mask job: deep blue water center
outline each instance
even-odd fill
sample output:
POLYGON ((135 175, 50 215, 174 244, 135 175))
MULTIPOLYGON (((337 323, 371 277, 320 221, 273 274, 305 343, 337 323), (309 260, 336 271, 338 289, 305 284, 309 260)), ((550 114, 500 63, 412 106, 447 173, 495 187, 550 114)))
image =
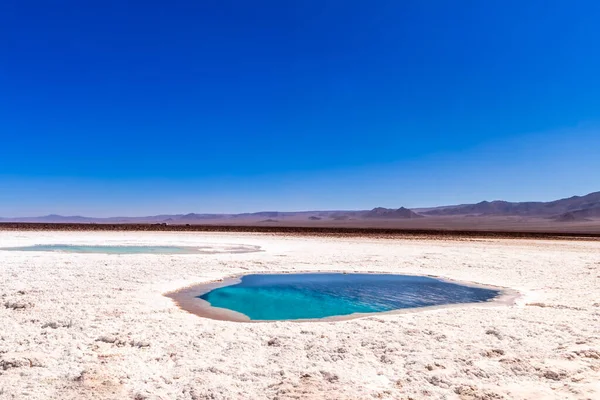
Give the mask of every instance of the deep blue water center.
POLYGON ((215 289, 198 297, 208 302, 214 307, 224 308, 244 314, 252 320, 285 320, 312 319, 361 313, 383 312, 402 309, 451 304, 486 302, 497 296, 500 291, 463 285, 423 276, 379 274, 307 273, 299 274, 254 274, 241 277, 241 282, 215 289))

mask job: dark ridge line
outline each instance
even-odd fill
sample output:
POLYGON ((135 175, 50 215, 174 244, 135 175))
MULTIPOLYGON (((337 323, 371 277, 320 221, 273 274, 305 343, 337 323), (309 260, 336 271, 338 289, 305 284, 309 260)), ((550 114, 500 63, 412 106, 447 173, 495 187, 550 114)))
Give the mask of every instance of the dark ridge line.
POLYGON ((14 230, 37 231, 171 231, 194 232, 226 232, 288 234, 309 235, 366 236, 427 236, 457 238, 463 237, 468 238, 488 238, 557 239, 565 238, 582 240, 589 239, 600 239, 600 233, 590 233, 539 231, 462 230, 379 228, 330 227, 274 226, 238 225, 168 225, 163 223, 129 224, 61 223, 13 223, 5 222, 0 224, 0 230, 9 231, 14 230))

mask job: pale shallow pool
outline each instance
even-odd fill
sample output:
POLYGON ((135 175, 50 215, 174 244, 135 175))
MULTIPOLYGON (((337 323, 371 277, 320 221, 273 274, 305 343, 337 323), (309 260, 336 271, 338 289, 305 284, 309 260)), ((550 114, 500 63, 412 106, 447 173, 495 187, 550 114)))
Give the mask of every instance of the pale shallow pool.
POLYGON ((162 246, 140 245, 76 245, 54 244, 40 244, 38 245, 15 247, 0 248, 0 250, 9 251, 57 252, 70 253, 87 253, 116 254, 207 254, 230 253, 244 253, 261 251, 259 246, 243 245, 232 244, 234 245, 223 244, 190 246, 162 246))

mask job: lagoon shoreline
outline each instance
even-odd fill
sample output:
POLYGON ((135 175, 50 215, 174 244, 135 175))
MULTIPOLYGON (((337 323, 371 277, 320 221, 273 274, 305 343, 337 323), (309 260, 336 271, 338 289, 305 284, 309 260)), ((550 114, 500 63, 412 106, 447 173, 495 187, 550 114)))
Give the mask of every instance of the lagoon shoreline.
MULTIPOLYGON (((270 323, 279 322, 276 320, 252 320, 247 316, 229 309, 215 307, 198 297, 215 289, 240 283, 242 277, 248 274, 233 274, 208 282, 192 285, 164 294, 175 302, 179 308, 202 318, 207 318, 224 321, 260 323, 270 323)), ((310 322, 323 322, 342 321, 373 316, 399 314, 417 312, 447 308, 480 306, 491 307, 513 305, 521 295, 518 291, 508 288, 499 287, 472 282, 466 282, 449 279, 439 276, 428 275, 427 277, 450 283, 473 287, 493 290, 499 293, 487 302, 458 303, 430 306, 404 308, 387 311, 367 313, 357 313, 319 318, 284 320, 282 321, 299 323, 310 322)), ((255 271, 251 273, 264 275, 273 274, 334 273, 351 274, 355 273, 388 275, 398 275, 390 272, 373 271, 333 270, 300 270, 292 272, 286 271, 255 271)), ((414 274, 404 274, 402 275, 425 276, 414 274)))

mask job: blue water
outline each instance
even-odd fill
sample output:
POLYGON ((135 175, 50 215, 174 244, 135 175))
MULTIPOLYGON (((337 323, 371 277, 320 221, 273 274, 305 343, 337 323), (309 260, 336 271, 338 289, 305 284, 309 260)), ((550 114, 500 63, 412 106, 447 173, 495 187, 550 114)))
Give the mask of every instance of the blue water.
POLYGON ((212 306, 229 309, 244 314, 252 320, 283 320, 312 319, 361 313, 368 313, 389 311, 401 309, 451 304, 484 302, 492 299, 498 295, 499 291, 462 285, 422 276, 375 274, 309 273, 307 274, 256 274, 243 276, 240 283, 215 289, 198 297, 209 302, 212 306))
POLYGON ((68 245, 53 244, 49 245, 38 245, 18 247, 4 248, 0 250, 23 251, 63 252, 72 253, 93 253, 116 254, 190 254, 199 252, 195 248, 189 247, 165 246, 111 246, 107 245, 103 246, 99 245, 68 245))

